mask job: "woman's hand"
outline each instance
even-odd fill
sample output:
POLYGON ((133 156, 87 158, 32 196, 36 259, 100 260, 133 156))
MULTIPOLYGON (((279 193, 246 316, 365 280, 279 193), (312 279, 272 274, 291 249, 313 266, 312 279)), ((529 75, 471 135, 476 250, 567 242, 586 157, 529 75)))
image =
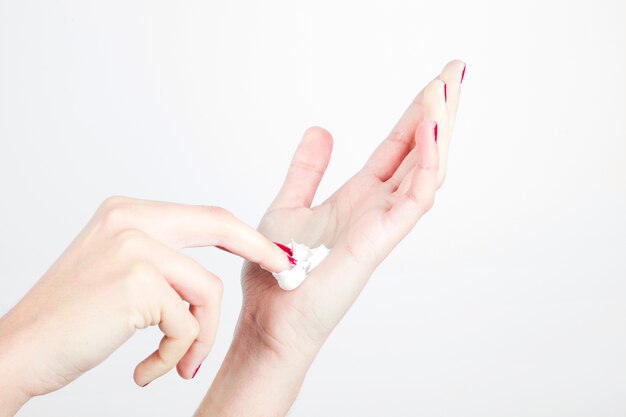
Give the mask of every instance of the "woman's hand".
POLYGON ((316 267, 300 287, 290 293, 280 289, 272 276, 252 263, 245 263, 242 274, 243 306, 234 341, 222 367, 198 414, 228 416, 281 416, 285 414, 297 394, 307 369, 324 341, 355 300, 374 270, 433 204, 435 193, 445 178, 448 148, 460 94, 460 87, 465 68, 464 62, 454 61, 416 97, 384 142, 380 145, 361 170, 318 207, 309 207, 329 161, 332 145, 331 135, 319 127, 307 130, 292 160, 284 185, 261 221, 258 231, 278 242, 294 241, 313 247, 323 244, 332 249, 326 259, 316 267))
POLYGON ((183 378, 192 378, 212 347, 219 317, 222 283, 218 277, 177 250, 185 247, 218 246, 272 271, 288 269, 289 262, 285 254, 270 241, 223 209, 216 207, 189 206, 114 197, 105 201, 88 224, 60 258, 31 290, 0 322, 0 416, 12 407, 15 411, 29 398, 59 389, 101 362, 134 334, 135 330, 158 325, 164 334, 158 349, 136 366, 134 381, 142 387, 175 367, 183 378))

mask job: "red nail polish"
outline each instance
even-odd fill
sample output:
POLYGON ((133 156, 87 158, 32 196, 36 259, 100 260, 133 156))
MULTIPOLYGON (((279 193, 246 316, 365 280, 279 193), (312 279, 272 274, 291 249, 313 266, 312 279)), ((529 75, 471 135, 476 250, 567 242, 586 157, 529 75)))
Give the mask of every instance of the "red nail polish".
POLYGON ((444 97, 446 103, 447 101, 447 85, 448 84, 444 83, 444 97))
POLYGON ((294 266, 297 264, 296 260, 292 257, 293 253, 291 249, 288 247, 284 245, 277 242, 274 242, 278 247, 286 253, 289 261, 292 266, 294 266))
POLYGON ((466 67, 465 65, 462 72, 461 83, 463 82, 463 81, 466 68, 466 67))
POLYGON ((291 256, 293 255, 292 250, 286 246, 280 243, 276 242, 273 243, 276 245, 288 255, 291 256))
POLYGON ((201 363, 196 369, 193 374, 191 378, 193 379, 196 375, 201 366, 201 363))
POLYGON ((434 127, 434 134, 435 142, 437 142, 438 132, 438 124, 436 123, 434 127))

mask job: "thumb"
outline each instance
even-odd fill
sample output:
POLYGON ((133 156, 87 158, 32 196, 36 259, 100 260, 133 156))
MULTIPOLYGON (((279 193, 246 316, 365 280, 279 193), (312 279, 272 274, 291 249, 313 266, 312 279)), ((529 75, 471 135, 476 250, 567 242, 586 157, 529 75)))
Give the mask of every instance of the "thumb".
POLYGON ((310 207, 316 191, 329 162, 333 143, 330 133, 319 127, 311 127, 305 132, 293 157, 282 187, 269 209, 310 207))

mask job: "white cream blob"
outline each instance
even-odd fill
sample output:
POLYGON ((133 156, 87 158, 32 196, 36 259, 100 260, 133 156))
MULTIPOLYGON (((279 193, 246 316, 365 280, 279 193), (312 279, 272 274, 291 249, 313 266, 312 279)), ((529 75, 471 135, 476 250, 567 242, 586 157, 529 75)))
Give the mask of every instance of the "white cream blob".
POLYGON ((290 291, 295 289, 304 281, 307 276, 328 254, 331 251, 322 244, 316 248, 310 248, 303 244, 299 244, 292 240, 292 242, 286 245, 292 250, 293 257, 296 261, 296 265, 291 269, 276 273, 272 273, 279 285, 283 290, 290 291))

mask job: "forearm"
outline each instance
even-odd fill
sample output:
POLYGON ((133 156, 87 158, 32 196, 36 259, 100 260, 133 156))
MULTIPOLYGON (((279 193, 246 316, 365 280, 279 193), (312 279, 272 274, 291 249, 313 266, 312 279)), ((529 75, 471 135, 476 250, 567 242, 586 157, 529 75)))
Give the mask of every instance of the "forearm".
POLYGON ((315 354, 311 353, 304 354, 300 353, 286 354, 279 353, 268 347, 254 335, 238 329, 230 349, 210 389, 196 412, 195 417, 281 417, 285 415, 298 395, 306 373, 315 354))

